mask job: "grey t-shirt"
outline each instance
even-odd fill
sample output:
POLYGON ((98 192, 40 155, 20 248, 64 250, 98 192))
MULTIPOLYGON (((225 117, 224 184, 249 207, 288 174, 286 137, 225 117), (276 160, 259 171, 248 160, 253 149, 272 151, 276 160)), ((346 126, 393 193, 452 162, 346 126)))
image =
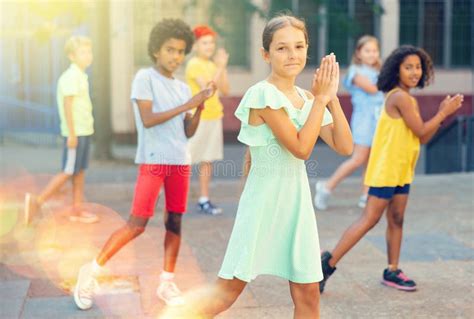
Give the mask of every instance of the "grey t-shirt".
POLYGON ((153 112, 163 112, 174 108, 187 102, 192 97, 190 88, 182 81, 165 77, 152 67, 138 71, 132 83, 131 98, 133 105, 138 136, 138 142, 135 163, 140 164, 157 164, 180 165, 189 165, 191 160, 187 144, 188 139, 185 134, 184 121, 185 113, 182 113, 167 121, 149 128, 144 128, 141 118, 136 100, 148 100, 153 102, 153 112))

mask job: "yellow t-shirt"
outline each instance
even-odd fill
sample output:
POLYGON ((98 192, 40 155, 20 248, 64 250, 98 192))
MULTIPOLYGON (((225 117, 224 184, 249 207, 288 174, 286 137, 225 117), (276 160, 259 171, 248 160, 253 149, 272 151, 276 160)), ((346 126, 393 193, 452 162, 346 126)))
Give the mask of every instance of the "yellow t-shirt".
MULTIPOLYGON (((394 187, 412 183, 419 154, 420 148, 420 140, 406 124, 403 118, 393 118, 388 115, 384 106, 381 113, 374 136, 366 172, 364 185, 375 187, 394 187)), ((387 94, 385 102, 391 94, 398 89, 394 89, 387 94)), ((412 97, 413 107, 416 107, 416 100, 412 97)))
POLYGON ((88 75, 75 64, 71 64, 69 68, 60 76, 57 86, 57 103, 60 120, 61 134, 66 137, 70 136, 65 115, 64 104, 64 97, 69 96, 73 96, 72 111, 74 128, 76 136, 88 136, 94 133, 93 123, 94 123, 92 112, 92 104, 89 93, 88 75))
MULTIPOLYGON (((214 62, 210 60, 206 60, 198 57, 193 57, 187 62, 185 74, 186 81, 190 87, 193 95, 194 95, 201 91, 201 87, 197 81, 198 78, 201 78, 207 82, 213 79, 217 71, 217 67, 214 62)), ((211 98, 206 101, 204 105, 205 107, 201 115, 201 119, 206 120, 215 120, 223 118, 223 106, 220 100, 217 91, 211 98)))

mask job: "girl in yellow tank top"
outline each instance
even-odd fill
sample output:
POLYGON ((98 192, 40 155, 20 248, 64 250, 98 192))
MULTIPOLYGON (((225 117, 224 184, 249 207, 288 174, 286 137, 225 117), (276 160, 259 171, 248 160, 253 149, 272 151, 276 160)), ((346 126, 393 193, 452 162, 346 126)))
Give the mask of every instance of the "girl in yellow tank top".
POLYGON ((383 273, 382 283, 388 286, 407 291, 416 289, 416 283, 407 277, 398 267, 402 237, 403 219, 421 143, 427 143, 435 133, 444 119, 460 108, 463 100, 463 95, 448 96, 441 102, 437 115, 425 122, 421 119, 419 109, 415 98, 410 94, 410 90, 417 87, 422 88, 432 80, 433 70, 431 59, 424 50, 411 46, 401 46, 388 57, 380 73, 377 84, 378 88, 383 92, 387 92, 383 109, 375 133, 364 183, 369 187, 368 203, 362 216, 347 229, 333 251, 325 251, 322 255, 322 266, 324 279, 320 284, 320 291, 323 291, 327 280, 336 269, 337 262, 373 227, 377 224, 383 213, 387 208, 387 240, 388 266, 383 273))
MULTIPOLYGON (((371 153, 368 164, 364 184, 373 187, 393 187, 406 185, 412 182, 420 147, 420 139, 407 125, 402 117, 394 118, 387 113, 386 109, 386 105, 392 94, 403 94, 400 87, 391 90, 386 96, 386 101, 381 113, 374 137, 371 153)), ((418 107, 415 99, 410 96, 410 102, 409 106, 413 108, 418 116, 418 107)))

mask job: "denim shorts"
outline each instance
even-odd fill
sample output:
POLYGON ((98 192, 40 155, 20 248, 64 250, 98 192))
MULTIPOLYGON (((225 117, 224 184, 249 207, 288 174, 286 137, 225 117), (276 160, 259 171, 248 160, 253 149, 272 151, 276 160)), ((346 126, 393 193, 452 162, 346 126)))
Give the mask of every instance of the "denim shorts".
POLYGON ((369 190, 368 194, 372 196, 378 197, 378 198, 390 200, 392 199, 394 195, 401 194, 409 194, 410 188, 410 184, 405 184, 404 186, 388 187, 370 187, 369 190))
POLYGON ((67 137, 64 137, 63 155, 62 162, 62 171, 69 175, 74 175, 78 174, 81 170, 85 170, 88 166, 89 160, 90 136, 77 136, 78 142, 76 149, 71 149, 67 147, 67 137))

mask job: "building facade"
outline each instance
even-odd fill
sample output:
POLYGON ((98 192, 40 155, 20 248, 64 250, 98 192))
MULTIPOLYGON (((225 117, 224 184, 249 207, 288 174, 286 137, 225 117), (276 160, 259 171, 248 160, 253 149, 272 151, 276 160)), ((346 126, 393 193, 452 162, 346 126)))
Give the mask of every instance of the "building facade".
MULTIPOLYGON (((215 27, 221 35, 218 42, 230 52, 229 76, 231 83, 231 97, 224 99, 225 113, 224 125, 227 132, 235 132, 239 126, 232 114, 240 98, 249 86, 266 77, 269 69, 260 56, 261 34, 266 21, 265 16, 286 9, 306 20, 310 38, 309 60, 305 70, 298 80, 298 85, 308 89, 316 65, 322 55, 333 51, 337 56, 344 74, 350 61, 354 43, 361 34, 372 34, 379 38, 383 58, 401 44, 413 44, 425 48, 433 58, 435 65, 435 83, 418 93, 422 102, 429 104, 428 115, 437 107, 436 103, 442 95, 460 92, 467 96, 463 112, 472 115, 473 70, 473 2, 469 0, 339 0, 332 1, 312 0, 166 0, 120 1, 110 0, 108 4, 110 28, 108 34, 94 34, 93 38, 109 42, 109 52, 100 52, 110 58, 110 118, 114 135, 133 135, 135 128, 130 100, 130 85, 137 70, 150 65, 147 50, 147 43, 150 30, 158 20, 168 17, 182 18, 191 25, 206 23, 215 27)), ((91 13, 94 9, 93 2, 86 1, 72 9, 66 6, 63 12, 56 8, 55 17, 49 12, 41 12, 41 7, 18 5, 14 2, 0 1, 0 11, 2 32, 0 39, 0 62, 4 71, 0 73, 0 108, 8 104, 11 108, 26 104, 33 105, 37 110, 43 108, 53 114, 55 110, 55 87, 57 79, 68 63, 63 51, 64 41, 72 34, 89 34, 95 30, 90 28, 91 13)), ((348 95, 341 88, 341 95, 346 114, 350 115, 350 104, 348 95)), ((183 78, 183 67, 176 76, 183 78)))

